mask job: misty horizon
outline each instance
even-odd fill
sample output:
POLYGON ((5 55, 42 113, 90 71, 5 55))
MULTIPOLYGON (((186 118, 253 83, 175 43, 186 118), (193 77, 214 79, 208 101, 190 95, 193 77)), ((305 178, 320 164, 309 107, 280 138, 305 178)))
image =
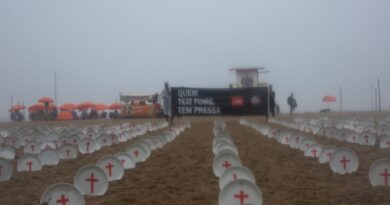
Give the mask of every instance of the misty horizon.
POLYGON ((282 111, 287 112, 287 97, 293 91, 298 102, 297 112, 317 112, 329 106, 321 102, 322 96, 331 95, 337 96, 337 102, 330 105, 332 110, 339 111, 339 87, 343 87, 343 111, 372 111, 371 86, 377 87, 377 78, 381 80, 382 110, 390 110, 390 97, 388 89, 390 85, 390 12, 390 2, 383 0, 371 2, 362 0, 296 1, 279 0, 271 2, 250 0, 243 2, 231 0, 225 1, 219 0, 185 1, 173 0, 157 2, 153 1, 116 1, 110 2, 98 0, 81 2, 17 1, 0 1, 0 70, 0 121, 8 121, 12 94, 14 104, 19 102, 29 106, 45 95, 54 98, 54 73, 57 73, 57 96, 59 105, 70 102, 79 103, 86 101, 110 104, 116 101, 120 93, 160 93, 166 80, 171 86, 200 87, 228 87, 235 79, 229 68, 264 67, 270 71, 259 78, 272 84, 282 111))

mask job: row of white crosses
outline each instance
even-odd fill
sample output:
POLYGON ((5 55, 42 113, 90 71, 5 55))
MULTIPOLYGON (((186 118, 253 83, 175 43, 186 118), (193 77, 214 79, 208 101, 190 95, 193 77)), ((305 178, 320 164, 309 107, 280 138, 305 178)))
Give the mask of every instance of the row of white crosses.
POLYGON ((213 130, 214 136, 212 149, 215 156, 213 163, 213 170, 216 177, 219 177, 219 182, 220 192, 218 201, 219 205, 242 205, 246 204, 257 205, 262 205, 262 193, 258 186, 256 185, 254 176, 250 170, 242 166, 237 147, 236 147, 229 134, 225 129, 225 123, 221 121, 216 121, 213 130))
MULTIPOLYGON (((264 135, 272 139, 275 139, 282 144, 286 144, 295 149, 299 149, 305 153, 303 154, 307 157, 317 158, 321 164, 325 163, 329 163, 331 170, 336 173, 343 174, 356 172, 359 166, 359 160, 357 154, 352 149, 346 148, 338 148, 331 146, 322 146, 314 141, 316 140, 305 138, 298 134, 294 135, 287 132, 279 132, 276 130, 271 128, 267 125, 262 125, 246 120, 240 120, 241 124, 252 127, 264 135), (299 144, 298 141, 302 141, 299 144)), ((390 159, 385 158, 374 161, 369 168, 369 181, 372 186, 390 186, 390 159)))
MULTIPOLYGON (((84 135, 82 140, 73 140, 76 136, 69 137, 63 136, 58 138, 57 143, 60 147, 56 149, 56 143, 52 142, 50 146, 42 146, 38 149, 40 153, 34 154, 30 153, 22 155, 17 162, 17 172, 27 172, 40 171, 43 166, 56 166, 60 160, 75 159, 79 156, 79 152, 82 154, 90 154, 101 149, 102 148, 108 146, 112 146, 119 143, 125 142, 136 137, 143 135, 148 131, 154 131, 166 127, 168 124, 164 122, 153 125, 149 123, 145 123, 134 127, 126 126, 120 128, 122 129, 115 129, 115 132, 97 137, 89 133, 88 135, 84 135), (67 143, 60 143, 59 141, 63 142, 67 139, 67 143)), ((13 166, 9 159, 1 158, 0 156, 0 182, 10 180, 13 174, 13 166)), ((110 129, 109 127, 105 129, 110 129)))
POLYGON ((371 122, 361 121, 340 121, 330 120, 326 118, 325 119, 317 120, 313 119, 309 120, 301 119, 294 119, 294 123, 289 122, 275 119, 271 120, 273 123, 299 130, 303 132, 310 133, 321 136, 325 136, 329 138, 332 138, 351 143, 356 143, 361 145, 374 146, 378 143, 380 148, 385 149, 390 147, 390 126, 389 122, 385 121, 379 122, 377 127, 371 122))
POLYGON ((323 127, 334 127, 338 129, 353 131, 359 133, 365 132, 369 132, 373 134, 377 134, 378 136, 385 135, 390 135, 390 118, 382 119, 383 120, 378 119, 374 120, 366 117, 367 118, 354 119, 356 118, 344 119, 331 118, 325 117, 320 118, 310 118, 312 119, 294 118, 293 121, 295 122, 309 127, 313 125, 323 127))
MULTIPOLYGON (((91 126, 65 131, 66 127, 60 128, 57 127, 51 130, 46 130, 45 132, 33 133, 28 132, 28 133, 23 132, 18 134, 12 134, 0 139, 3 139, 3 148, 0 148, 0 157, 8 159, 15 159, 15 149, 23 148, 24 153, 29 154, 34 154, 38 155, 43 150, 47 148, 57 149, 67 144, 71 144, 79 146, 84 139, 87 145, 89 144, 88 140, 93 140, 96 142, 94 147, 95 149, 88 150, 88 146, 85 146, 87 152, 92 152, 95 150, 99 150, 101 147, 111 143, 122 142, 128 140, 130 133, 139 133, 146 129, 146 130, 153 131, 152 129, 158 129, 149 122, 141 124, 143 125, 132 126, 128 123, 118 126, 113 126, 109 127, 105 126, 91 126)), ((165 122, 163 126, 168 126, 165 122)), ((79 149, 83 153, 84 149, 79 149)))
POLYGON ((352 149, 346 148, 337 148, 333 146, 324 146, 317 142, 313 138, 305 137, 299 133, 293 133, 286 131, 279 131, 270 127, 270 126, 248 121, 249 120, 240 120, 240 123, 253 128, 265 136, 271 139, 275 140, 281 144, 288 145, 290 148, 297 149, 303 152, 305 157, 314 158, 318 159, 319 163, 323 164, 328 163, 332 171, 339 174, 345 174, 352 173, 356 172, 359 166, 359 159, 356 153, 352 149))
POLYGON ((55 184, 46 189, 40 199, 40 204, 57 205, 71 205, 75 204, 80 205, 85 205, 84 195, 93 196, 100 196, 105 194, 108 188, 110 182, 120 180, 124 177, 124 171, 135 168, 136 164, 143 162, 150 156, 152 151, 162 147, 171 142, 183 131, 191 126, 190 123, 185 123, 171 128, 165 132, 142 140, 130 146, 123 152, 119 152, 112 156, 106 156, 102 158, 94 165, 87 165, 79 169, 74 178, 74 184, 62 183, 55 184))

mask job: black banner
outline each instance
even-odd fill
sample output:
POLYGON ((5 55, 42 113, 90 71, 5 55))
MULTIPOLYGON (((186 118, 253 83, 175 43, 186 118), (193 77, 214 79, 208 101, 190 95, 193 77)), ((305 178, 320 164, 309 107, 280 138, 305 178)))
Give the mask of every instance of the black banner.
POLYGON ((175 115, 182 116, 189 116, 232 115, 267 115, 268 101, 268 87, 244 88, 198 88, 176 87, 171 87, 172 99, 172 110, 175 115))

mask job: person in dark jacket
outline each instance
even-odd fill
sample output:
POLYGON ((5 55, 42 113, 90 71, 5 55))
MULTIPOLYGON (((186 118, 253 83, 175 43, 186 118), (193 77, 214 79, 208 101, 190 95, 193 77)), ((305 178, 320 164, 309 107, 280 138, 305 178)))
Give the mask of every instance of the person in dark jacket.
POLYGON ((297 107, 297 103, 294 97, 294 95, 292 92, 291 95, 288 97, 287 102, 290 107, 290 115, 292 115, 294 111, 297 107))
POLYGON ((276 106, 275 97, 275 93, 272 89, 271 87, 271 89, 269 101, 270 105, 270 110, 273 118, 274 117, 275 117, 276 106))

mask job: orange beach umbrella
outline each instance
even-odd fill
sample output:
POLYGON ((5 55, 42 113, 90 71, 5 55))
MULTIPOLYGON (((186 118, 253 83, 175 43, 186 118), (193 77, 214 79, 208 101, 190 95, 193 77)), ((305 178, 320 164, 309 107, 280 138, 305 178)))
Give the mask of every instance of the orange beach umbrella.
POLYGON ((119 103, 114 103, 112 104, 107 108, 113 110, 118 110, 122 108, 122 105, 119 103))
POLYGON ((38 102, 45 103, 53 103, 54 101, 52 98, 48 97, 43 97, 39 99, 38 102))
POLYGON ((35 112, 40 111, 45 109, 45 105, 41 103, 37 103, 35 104, 34 104, 28 107, 28 112, 35 112))
POLYGON ((19 110, 24 110, 25 108, 25 106, 23 105, 18 104, 13 106, 9 109, 9 112, 13 112, 19 110))
POLYGON ((81 110, 83 110, 95 107, 95 104, 91 102, 87 101, 88 102, 84 102, 78 105, 78 109, 81 110))
POLYGON ((101 110, 106 110, 107 108, 108 107, 104 104, 98 103, 100 104, 96 104, 95 107, 95 109, 100 111, 101 110))
POLYGON ((67 103, 63 104, 60 108, 62 110, 71 111, 76 109, 79 107, 75 104, 71 103, 67 103))
POLYGON ((335 102, 336 101, 336 97, 335 96, 327 95, 328 96, 324 96, 322 99, 322 101, 328 103, 335 102))

